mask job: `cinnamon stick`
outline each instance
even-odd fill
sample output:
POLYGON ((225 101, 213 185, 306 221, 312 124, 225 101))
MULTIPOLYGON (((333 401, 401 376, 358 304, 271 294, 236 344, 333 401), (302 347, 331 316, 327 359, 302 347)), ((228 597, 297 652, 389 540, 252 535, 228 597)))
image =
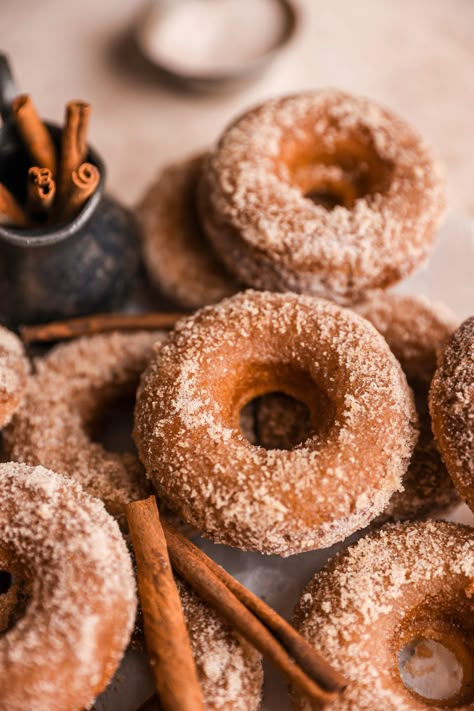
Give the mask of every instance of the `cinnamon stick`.
POLYGON ((31 167, 28 172, 28 189, 27 208, 30 214, 42 217, 48 213, 53 203, 56 190, 56 186, 50 170, 46 168, 31 167))
POLYGON ((77 170, 73 170, 71 175, 69 191, 63 204, 63 208, 59 215, 59 219, 70 219, 78 213, 85 203, 98 187, 100 179, 100 174, 98 168, 94 165, 90 163, 82 163, 77 170))
POLYGON ((70 190, 73 171, 77 171, 86 158, 87 152, 87 133, 91 108, 88 103, 79 100, 69 101, 66 107, 65 124, 62 132, 61 151, 61 158, 58 185, 58 192, 64 207, 70 190))
POLYGON ((127 517, 132 542, 136 557, 138 588, 143 613, 145 635, 151 668, 161 704, 165 711, 204 711, 204 703, 181 605, 180 597, 174 580, 164 535, 161 525, 155 498, 152 496, 145 500, 137 501, 127 505, 127 517))
POLYGON ((10 191, 0 182, 0 225, 8 225, 16 227, 25 227, 28 223, 28 219, 26 214, 23 209, 18 203, 10 191))
POLYGON ((306 673, 314 679, 327 691, 339 691, 345 686, 346 682, 342 675, 332 668, 307 640, 303 637, 285 620, 274 610, 249 590, 167 522, 163 520, 163 528, 171 557, 181 555, 184 547, 189 551, 189 555, 193 555, 199 564, 206 566, 212 574, 219 578, 224 584, 272 633, 281 643, 306 673))
POLYGON ((24 325, 20 327, 20 335, 25 343, 40 342, 49 342, 63 340, 68 340, 78 337, 116 331, 151 330, 160 329, 172 329, 177 321, 186 315, 185 313, 146 313, 136 314, 112 313, 110 314, 95 314, 90 316, 74 318, 62 321, 51 322, 43 325, 24 325))
POLYGON ((35 165, 40 167, 49 169, 54 175, 56 171, 56 151, 52 139, 48 130, 38 115, 31 99, 28 94, 23 94, 16 97, 12 103, 12 111, 18 130, 35 165))
MULTIPOLYGON (((272 627, 279 630, 281 641, 272 635, 272 628, 268 626, 241 601, 223 581, 222 576, 216 574, 208 563, 203 562, 205 555, 170 526, 166 523, 164 528, 169 554, 174 570, 184 578, 206 603, 212 606, 245 638, 275 665, 286 677, 291 684, 295 686, 314 702, 323 705, 333 701, 342 687, 342 678, 302 639, 296 644, 295 633, 282 632, 286 626, 283 620, 279 620, 276 612, 267 610, 265 617, 269 620, 272 627), (283 639, 291 641, 291 652, 282 645, 283 639), (303 649, 303 654, 298 653, 303 649)), ((263 605, 252 604, 255 609, 261 610, 263 605)), ((247 599, 251 597, 249 592, 247 599)))

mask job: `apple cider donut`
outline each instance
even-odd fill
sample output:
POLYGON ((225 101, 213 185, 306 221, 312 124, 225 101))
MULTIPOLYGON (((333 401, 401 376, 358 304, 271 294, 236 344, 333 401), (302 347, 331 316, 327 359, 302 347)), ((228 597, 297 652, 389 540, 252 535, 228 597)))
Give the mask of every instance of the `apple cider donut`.
POLYGON ((24 351, 22 344, 18 337, 13 333, 0 325, 0 429, 6 425, 21 403, 26 387, 29 370, 29 366, 24 351))
POLYGON ((102 410, 118 396, 134 395, 140 374, 151 356, 155 343, 164 339, 164 332, 148 332, 122 333, 116 332, 81 338, 55 347, 44 358, 36 360, 36 373, 31 377, 23 404, 4 433, 5 447, 11 459, 33 465, 39 464, 71 477, 80 483, 88 493, 102 499, 111 513, 121 515, 123 504, 148 494, 149 488, 143 468, 135 454, 108 451, 99 443, 90 438, 102 410))
POLYGON ((118 666, 131 634, 136 607, 135 583, 130 558, 116 522, 108 515, 101 502, 87 495, 77 483, 44 468, 4 462, 0 467, 0 526, 2 534, 1 566, 27 580, 29 600, 14 622, 0 638, 0 705, 3 711, 34 709, 52 711, 79 711, 88 708, 110 680, 118 666))
MULTIPOLYGON (((420 711, 424 709, 454 707, 460 711, 473 709, 474 601, 474 537, 471 527, 439 521, 387 525, 374 534, 362 539, 332 560, 309 584, 303 592, 296 608, 293 621, 300 633, 316 646, 334 668, 342 672, 348 681, 346 688, 330 705, 331 711, 420 711), (402 680, 399 668, 399 656, 402 649, 412 641, 420 643, 424 640, 434 642, 448 649, 462 667, 462 677, 452 696, 439 700, 427 699, 409 690, 402 680)), ((294 689, 293 694, 293 708, 299 711, 311 711, 314 707, 294 689)))
POLYGON ((394 491, 399 487, 416 439, 414 403, 402 371, 383 338, 365 319, 330 302, 296 295, 246 291, 182 320, 145 371, 137 395, 134 434, 140 457, 165 504, 213 540, 246 549, 285 555, 331 545, 367 524, 384 509, 394 491), (279 390, 305 403, 310 412, 314 434, 292 451, 268 450, 252 445, 240 432, 239 415, 243 406, 257 396, 279 390))
POLYGON ((173 301, 186 308, 194 309, 206 304, 216 302, 236 292, 239 288, 236 281, 217 258, 203 231, 198 218, 195 202, 195 192, 204 157, 200 155, 191 159, 169 165, 164 169, 143 198, 136 212, 142 234, 143 255, 148 274, 156 288, 173 301))
POLYGON ((420 425, 420 435, 403 481, 404 490, 395 493, 381 518, 399 520, 438 514, 451 508, 459 502, 456 490, 437 449, 431 429, 431 420, 428 407, 428 397, 429 387, 436 368, 436 355, 457 327, 457 319, 450 310, 439 304, 433 304, 423 297, 381 292, 354 308, 372 323, 384 337, 401 366, 413 391, 420 425))
POLYGON ((291 291, 325 297, 348 305, 360 300, 371 290, 388 286, 412 272, 427 256, 445 206, 444 182, 429 150, 420 137, 407 123, 374 102, 332 89, 325 89, 271 100, 245 113, 226 130, 203 168, 199 189, 199 203, 202 223, 220 258, 241 282, 256 288, 278 291, 291 291))
POLYGON ((472 510, 474 510, 474 315, 465 321, 453 335, 439 359, 439 365, 432 382, 429 400, 433 431, 444 462, 460 494, 472 510))

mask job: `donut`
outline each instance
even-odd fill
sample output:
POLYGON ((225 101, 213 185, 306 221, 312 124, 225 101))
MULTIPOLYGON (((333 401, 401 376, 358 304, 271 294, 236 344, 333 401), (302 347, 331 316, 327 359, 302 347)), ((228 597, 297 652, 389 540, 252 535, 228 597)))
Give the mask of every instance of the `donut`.
POLYGON ((29 372, 29 365, 25 355, 22 344, 18 337, 6 328, 0 326, 0 429, 4 427, 10 420, 13 414, 17 409, 21 403, 26 387, 27 380, 29 372))
POLYGON ((414 403, 402 371, 381 335, 363 318, 333 303, 293 294, 247 291, 201 310, 179 322, 162 349, 153 356, 142 377, 137 395, 134 436, 140 457, 161 498, 168 507, 213 540, 249 550, 287 555, 333 544, 365 525, 384 509, 394 491, 399 487, 416 439, 414 403), (311 413, 313 435, 292 451, 268 450, 251 444, 239 430, 239 413, 244 405, 259 395, 278 390, 303 402, 311 413))
POLYGON ((380 293, 361 305, 354 307, 358 313, 367 318, 384 337, 401 366, 414 393, 420 428, 420 435, 403 481, 404 491, 395 492, 380 520, 399 520, 432 516, 445 512, 460 502, 457 493, 439 453, 431 429, 431 420, 428 407, 428 397, 429 387, 436 368, 436 354, 455 330, 458 322, 450 310, 440 304, 432 304, 425 298, 418 296, 408 296, 391 293, 380 293))
POLYGON ((135 583, 130 558, 116 522, 108 515, 101 502, 87 495, 77 483, 44 468, 4 462, 0 467, 0 522, 2 533, 1 568, 24 578, 28 592, 28 601, 19 617, 0 638, 0 695, 2 711, 37 710, 45 711, 81 711, 89 706, 108 683, 118 666, 131 634, 136 608, 135 583))
POLYGON ((103 500, 109 512, 121 518, 124 504, 147 495, 150 489, 143 468, 135 454, 109 451, 101 444, 91 439, 97 420, 110 402, 127 395, 133 396, 141 373, 152 354, 154 344, 164 339, 165 334, 161 332, 145 332, 125 333, 115 332, 81 338, 55 347, 44 358, 36 360, 36 373, 31 377, 23 404, 4 433, 5 448, 11 459, 33 465, 39 464, 73 478, 90 494, 103 500))
MULTIPOLYGON (((471 527, 439 521, 387 525, 374 534, 362 539, 334 559, 311 581, 302 594, 295 610, 293 622, 300 633, 316 646, 334 668, 342 672, 348 682, 346 688, 330 706, 331 711, 416 711, 428 708, 454 707, 460 710, 472 709, 473 692, 472 643, 474 635, 474 537, 471 527), (403 682, 399 670, 399 652, 411 641, 431 640, 445 647, 460 663, 463 673, 454 696, 441 700, 428 700, 410 691, 403 682)), ((311 711, 312 705, 295 690, 292 695, 293 707, 299 711, 311 711)))
POLYGON ((429 402, 433 431, 443 460, 460 494, 472 510, 474 510, 474 316, 467 319, 453 335, 442 354, 430 389, 429 402))
POLYGON ((218 255, 240 281, 251 287, 276 291, 291 291, 328 298, 347 305, 362 300, 369 291, 395 283, 413 271, 427 256, 445 207, 445 187, 440 171, 429 150, 417 133, 396 115, 372 101, 331 89, 325 89, 271 100, 245 113, 224 132, 203 168, 197 192, 202 224, 218 255))
POLYGON ((235 279, 216 257, 200 225, 195 204, 196 187, 204 159, 204 154, 193 158, 166 166, 142 199, 136 211, 138 221, 141 228, 143 257, 149 277, 157 289, 174 302, 185 308, 194 309, 206 304, 216 302, 238 291, 238 285, 235 279))

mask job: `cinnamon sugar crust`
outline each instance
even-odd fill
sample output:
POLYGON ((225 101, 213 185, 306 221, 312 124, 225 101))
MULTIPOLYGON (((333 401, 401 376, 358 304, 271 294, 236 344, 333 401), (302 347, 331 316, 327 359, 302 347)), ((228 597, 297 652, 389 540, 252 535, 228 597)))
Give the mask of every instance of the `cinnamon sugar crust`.
POLYGON ((463 322, 448 342, 444 351, 439 357, 439 365, 432 382, 430 391, 429 402, 433 431, 444 462, 460 494, 470 507, 474 511, 474 315, 463 322))
MULTIPOLYGON (((472 671, 472 638, 474 631, 474 539, 471 528, 453 523, 431 521, 385 526, 376 533, 362 539, 332 560, 305 588, 296 607, 293 620, 296 627, 348 681, 347 687, 330 706, 331 711, 421 711, 427 708, 427 703, 414 696, 403 684, 398 667, 398 652, 412 639, 426 636, 444 643, 449 648, 464 651, 466 661, 466 683, 451 704, 461 711, 472 709, 472 688, 469 683, 469 663, 472 671)), ((292 700, 294 710, 309 711, 314 707, 294 690, 292 700)))
POLYGON ((261 655, 222 620, 216 612, 203 603, 200 598, 179 578, 177 582, 200 683, 208 711, 257 711, 261 708, 263 681, 261 655))
POLYGON ((426 298, 419 296, 407 296, 390 293, 380 293, 355 308, 357 312, 367 318, 384 337, 403 369, 414 394, 420 426, 420 435, 403 481, 404 490, 395 493, 380 520, 399 520, 432 516, 449 510, 459 503, 457 492, 438 451, 431 429, 431 419, 428 406, 428 392, 436 367, 436 357, 458 325, 455 315, 443 305, 430 303, 426 298))
POLYGON ((155 346, 165 338, 165 332, 147 332, 125 333, 115 332, 82 338, 55 347, 44 358, 35 360, 36 373, 30 379, 23 404, 4 433, 5 448, 11 459, 33 465, 40 464, 75 479, 90 494, 103 500, 111 513, 121 516, 124 504, 147 495, 150 487, 141 464, 135 454, 107 451, 100 443, 90 440, 94 424, 101 410, 114 398, 127 394, 134 395, 140 374, 151 357, 155 346))
POLYGON ((357 302, 373 289, 387 287, 411 273, 427 256, 445 207, 445 188, 440 169, 427 146, 413 129, 396 115, 372 101, 331 89, 324 89, 271 100, 245 113, 226 130, 204 166, 199 186, 199 206, 202 223, 220 258, 242 282, 255 288, 311 294, 348 304, 357 302))
POLYGON ((195 202, 196 188, 205 154, 166 166, 143 197, 136 212, 141 228, 144 261, 149 275, 155 286, 170 299, 185 308, 194 309, 206 304, 214 303, 238 291, 238 283, 217 258, 200 225, 195 202))
POLYGON ((0 429, 8 424, 13 414, 19 407, 23 398, 26 387, 29 370, 29 364, 24 352, 23 346, 19 338, 13 333, 0 325, 0 429))
POLYGON ((331 545, 367 524, 384 509, 394 491, 400 487, 417 435, 414 425, 416 418, 412 397, 400 367, 382 337, 365 319, 332 303, 296 295, 246 291, 180 321, 162 349, 155 354, 143 376, 137 396, 134 435, 140 457, 165 504, 211 539, 248 550, 286 555, 331 545), (239 414, 242 407, 256 396, 278 390, 304 401, 311 413, 314 434, 292 451, 267 450, 251 444, 239 430, 239 414))
POLYGON ((89 706, 108 683, 118 666, 131 634, 136 608, 135 583, 130 558, 117 524, 106 512, 101 502, 87 495, 77 483, 42 467, 28 467, 22 463, 0 464, 0 522, 2 533, 2 564, 9 555, 15 571, 20 567, 28 583, 29 599, 23 613, 0 639, 0 705, 3 710, 33 709, 53 711, 81 711, 89 706))

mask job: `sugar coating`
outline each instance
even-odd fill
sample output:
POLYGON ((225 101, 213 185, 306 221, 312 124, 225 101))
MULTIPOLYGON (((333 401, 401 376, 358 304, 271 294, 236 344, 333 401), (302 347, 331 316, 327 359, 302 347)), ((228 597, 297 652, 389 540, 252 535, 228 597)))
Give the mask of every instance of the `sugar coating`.
POLYGON ((6 425, 10 420, 13 414, 20 404, 22 400, 26 386, 29 370, 29 365, 20 339, 13 333, 0 325, 0 429, 6 425))
POLYGON ((113 398, 128 393, 133 395, 140 375, 151 356, 154 346, 164 339, 164 332, 116 333, 81 338, 55 347, 44 358, 35 360, 36 373, 30 379, 23 404, 4 433, 5 447, 11 459, 33 465, 41 464, 75 479, 92 495, 104 500, 111 513, 120 514, 125 503, 147 495, 149 488, 142 466, 136 456, 130 453, 108 452, 102 445, 91 440, 91 428, 101 409, 113 398))
POLYGON ((474 511, 474 315, 462 323, 449 341, 444 351, 439 357, 439 366, 434 376, 430 391, 429 403, 434 435, 446 466, 458 490, 470 507, 474 511))
POLYGON ((201 687, 203 693, 207 711, 258 711, 261 705, 263 681, 263 672, 260 654, 223 621, 216 612, 203 603, 197 595, 181 580, 177 580, 179 590, 201 687))
POLYGON ((428 392, 436 367, 436 356, 459 324, 455 316, 445 305, 432 303, 422 296, 406 296, 382 291, 356 307, 357 312, 369 320, 385 338, 404 371, 408 382, 414 393, 420 426, 420 435, 403 481, 404 490, 394 494, 381 518, 396 520, 425 517, 445 512, 459 502, 456 490, 438 451, 431 429, 431 420, 428 407, 428 392))
POLYGON ((24 613, 11 629, 0 637, 0 703, 3 710, 34 709, 45 711, 79 711, 88 707, 108 682, 117 668, 131 634, 136 608, 135 584, 130 558, 117 524, 106 512, 101 502, 87 495, 77 483, 42 467, 29 467, 22 464, 0 464, 0 526, 2 533, 2 545, 29 581, 30 597, 24 613))
POLYGON ((194 309, 206 304, 213 303, 236 292, 239 288, 237 282, 217 258, 200 225, 195 204, 196 187, 204 159, 203 155, 166 166, 143 197, 136 212, 141 228, 144 260, 150 277, 157 288, 169 298, 186 308, 194 309))
POLYGON ((285 555, 330 545, 367 524, 385 508, 392 493, 400 487, 417 435, 414 425, 416 418, 412 397, 400 367, 381 335, 364 319, 332 303, 298 295, 247 291, 208 307, 179 322, 169 340, 152 359, 142 378, 137 395, 134 435, 140 457, 164 502, 185 520, 216 541, 251 550, 285 555), (241 433, 237 419, 242 405, 260 393, 277 389, 272 378, 279 377, 290 395, 294 383, 290 375, 278 376, 281 368, 305 374, 305 389, 317 387, 325 393, 332 411, 324 428, 324 436, 315 435, 291 451, 267 450, 251 444, 241 433), (264 367, 267 380, 261 384, 258 374, 264 367))
POLYGON ((374 288, 382 288, 403 278, 426 258, 445 206, 445 189, 440 170, 429 149, 416 132, 397 116, 373 102, 331 88, 272 100, 242 115, 224 133, 206 163, 199 186, 199 206, 203 225, 218 254, 230 270, 244 283, 255 288, 282 291, 289 290, 333 299, 342 303, 355 303, 374 288), (368 164, 365 153, 372 155, 386 177, 370 191, 357 197, 351 207, 339 205, 330 211, 308 199, 293 177, 293 167, 311 172, 335 172, 349 183, 354 176, 365 174, 370 178, 378 169, 368 164))
MULTIPOLYGON (((296 607, 293 622, 298 629, 348 681, 347 689, 327 708, 333 711, 421 711, 427 706, 415 698, 404 685, 398 672, 398 653, 403 644, 402 633, 410 628, 410 623, 425 618, 427 627, 445 624, 444 620, 453 620, 451 631, 454 636, 458 635, 452 609, 458 609, 461 616, 461 629, 472 629, 474 617, 474 602, 472 595, 474 580, 474 535, 469 527, 438 521, 388 525, 375 534, 362 539, 331 561, 305 588, 296 607)), ((293 695, 293 708, 299 711, 311 711, 313 707, 295 691, 293 695)), ((466 711, 472 707, 468 704, 455 707, 466 711)))

